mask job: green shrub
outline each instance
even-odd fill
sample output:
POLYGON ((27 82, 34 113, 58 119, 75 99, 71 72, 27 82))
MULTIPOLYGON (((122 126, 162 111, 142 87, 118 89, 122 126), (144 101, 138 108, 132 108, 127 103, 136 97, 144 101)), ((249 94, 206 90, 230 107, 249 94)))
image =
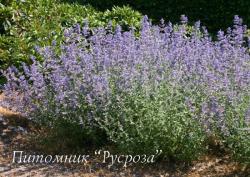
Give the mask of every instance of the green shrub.
POLYGON ((112 24, 115 26, 119 24, 123 29, 128 30, 128 27, 132 26, 137 28, 140 27, 141 23, 141 17, 142 17, 140 13, 131 9, 130 7, 126 6, 122 7, 113 7, 111 11, 109 10, 108 10, 103 13, 102 20, 108 23, 111 18, 112 20, 112 24))
POLYGON ((250 142, 249 138, 250 134, 250 129, 246 130, 243 129, 241 130, 236 131, 234 135, 229 137, 227 140, 227 142, 231 152, 233 153, 233 157, 237 160, 246 163, 250 163, 250 142))
POLYGON ((241 100, 240 102, 242 103, 237 103, 231 106, 231 108, 228 106, 227 120, 230 134, 229 136, 223 137, 222 141, 225 142, 227 146, 232 153, 234 158, 238 160, 246 163, 250 163, 250 127, 249 120, 245 120, 250 118, 249 117, 249 109, 250 99, 249 95, 245 95, 241 100), (236 121, 239 120, 241 121, 236 121))
POLYGON ((111 20, 114 26, 115 25, 119 24, 128 29, 129 26, 134 26, 138 28, 140 24, 141 14, 128 7, 114 7, 111 11, 99 12, 90 6, 84 6, 77 4, 73 4, 61 3, 57 0, 31 0, 29 1, 13 1, 8 4, 8 6, 1 4, 0 15, 1 28, 0 29, 1 33, 0 40, 0 62, 1 64, 0 69, 2 69, 13 64, 18 66, 22 62, 29 63, 30 55, 36 55, 35 46, 42 46, 40 47, 51 45, 52 41, 57 41, 58 45, 63 42, 63 30, 77 23, 81 25, 86 21, 88 21, 90 27, 106 26, 111 20))
POLYGON ((182 89, 167 85, 163 85, 156 89, 149 91, 151 94, 147 94, 140 89, 130 93, 131 94, 118 95, 120 96, 114 95, 114 99, 110 101, 111 103, 108 107, 108 112, 105 119, 100 121, 102 126, 105 130, 112 141, 118 145, 119 150, 132 154, 151 154, 156 152, 156 150, 162 150, 161 156, 164 158, 179 160, 190 160, 196 158, 205 148, 204 143, 205 135, 200 125, 194 118, 194 112, 191 112, 185 103, 185 99, 187 95, 182 89))

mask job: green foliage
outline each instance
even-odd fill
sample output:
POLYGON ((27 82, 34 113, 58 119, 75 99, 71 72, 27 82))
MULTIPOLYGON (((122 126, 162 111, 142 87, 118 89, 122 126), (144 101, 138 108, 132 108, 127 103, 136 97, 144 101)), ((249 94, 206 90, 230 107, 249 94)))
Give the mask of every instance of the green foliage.
POLYGON ((106 138, 104 132, 97 130, 94 131, 94 129, 91 131, 80 125, 76 123, 71 122, 65 119, 61 119, 56 121, 53 125, 53 127, 43 127, 39 134, 34 137, 33 142, 35 139, 36 145, 35 143, 34 148, 45 153, 54 154, 77 153, 82 153, 92 148, 96 148, 102 146, 105 142, 106 144, 106 138))
POLYGON ((243 130, 238 130, 234 135, 229 137, 227 140, 228 145, 230 149, 233 154, 234 158, 239 161, 246 163, 250 163, 250 142, 249 138, 250 134, 250 129, 241 129, 243 130))
POLYGON ((140 13, 131 9, 130 7, 126 6, 122 7, 113 7, 111 11, 109 10, 108 10, 103 13, 103 17, 102 19, 107 23, 111 18, 112 20, 112 24, 115 26, 119 24, 120 25, 124 28, 122 29, 126 29, 126 27, 131 27, 129 26, 138 27, 136 28, 140 27, 141 23, 140 24, 141 17, 142 17, 140 13))
POLYGON ((0 15, 0 21, 1 25, 0 30, 1 34, 0 39, 0 69, 2 69, 13 64, 18 66, 22 62, 29 63, 30 55, 36 55, 35 46, 42 46, 40 47, 51 45, 52 41, 57 41, 58 45, 63 42, 63 30, 77 23, 81 25, 86 21, 88 21, 90 27, 106 26, 110 20, 115 25, 119 24, 128 29, 129 26, 139 27, 141 16, 142 15, 128 7, 115 7, 111 10, 108 10, 104 12, 99 12, 90 6, 84 6, 77 4, 73 4, 61 3, 56 0, 31 0, 29 1, 10 1, 7 5, 1 4, 0 15))
POLYGON ((230 136, 224 137, 223 141, 225 142, 236 160, 246 163, 250 163, 250 124, 246 122, 246 117, 250 116, 245 114, 248 112, 250 102, 250 98, 248 94, 242 98, 245 98, 241 100, 241 103, 237 103, 229 108, 229 106, 228 105, 227 115, 228 125, 230 128, 230 136), (236 119, 240 120, 241 121, 236 121, 236 119))
POLYGON ((205 148, 204 143, 205 135, 200 125, 194 118, 194 112, 192 112, 187 107, 185 103, 185 97, 187 94, 182 89, 167 85, 163 85, 147 93, 139 89, 129 94, 119 94, 119 96, 115 93, 114 98, 108 108, 108 110, 104 120, 100 120, 101 127, 103 127, 110 139, 117 144, 120 150, 133 154, 151 154, 158 150, 162 150, 162 157, 172 160, 190 160, 196 158, 205 148))

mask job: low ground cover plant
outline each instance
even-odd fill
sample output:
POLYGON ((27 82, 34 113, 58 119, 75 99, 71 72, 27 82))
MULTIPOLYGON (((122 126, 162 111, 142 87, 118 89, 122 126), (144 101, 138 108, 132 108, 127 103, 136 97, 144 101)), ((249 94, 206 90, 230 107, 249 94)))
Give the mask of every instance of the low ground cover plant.
POLYGON ((249 163, 250 151, 249 131, 244 130, 249 128, 250 84, 250 57, 248 44, 245 38, 246 28, 242 23, 242 19, 235 15, 234 26, 225 32, 219 30, 217 40, 213 41, 205 28, 200 26, 200 22, 196 22, 191 31, 187 24, 188 20, 186 16, 182 15, 180 25, 175 29, 171 23, 166 23, 162 20, 160 26, 153 26, 146 16, 142 20, 140 33, 136 35, 133 29, 129 31, 123 31, 119 24, 114 32, 108 31, 102 27, 93 29, 91 37, 87 22, 83 27, 77 25, 64 31, 65 42, 57 49, 55 41, 52 46, 36 48, 44 62, 38 62, 36 58, 32 57, 33 64, 29 66, 23 63, 22 71, 13 66, 4 72, 8 81, 5 85, 4 93, 7 97, 1 104, 6 107, 14 109, 27 117, 45 126, 52 127, 56 125, 61 121, 80 125, 88 135, 96 135, 96 131, 103 132, 109 141, 113 142, 120 151, 131 153, 151 154, 157 150, 162 150, 161 158, 180 160, 192 160, 206 150, 206 140, 210 137, 215 137, 239 159, 249 163))

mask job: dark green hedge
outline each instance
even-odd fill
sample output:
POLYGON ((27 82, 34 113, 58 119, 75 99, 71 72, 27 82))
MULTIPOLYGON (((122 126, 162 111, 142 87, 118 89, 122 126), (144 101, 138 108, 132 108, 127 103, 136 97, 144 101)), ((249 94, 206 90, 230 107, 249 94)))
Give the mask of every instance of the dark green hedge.
POLYGON ((199 20, 208 28, 210 32, 215 32, 220 29, 225 29, 232 24, 233 16, 237 14, 243 18, 245 23, 250 27, 250 0, 97 0, 77 0, 80 2, 85 3, 89 3, 95 7, 101 10, 105 9, 110 8, 114 5, 129 5, 135 9, 140 11, 144 14, 146 14, 156 22, 158 22, 162 17, 173 22, 178 21, 181 14, 187 15, 191 21, 195 21, 199 20))

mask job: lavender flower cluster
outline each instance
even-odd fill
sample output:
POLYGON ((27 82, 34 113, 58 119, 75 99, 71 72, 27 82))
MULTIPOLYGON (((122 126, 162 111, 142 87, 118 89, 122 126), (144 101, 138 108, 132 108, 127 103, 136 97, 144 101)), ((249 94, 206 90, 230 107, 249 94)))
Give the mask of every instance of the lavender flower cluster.
POLYGON ((117 100, 125 93, 129 93, 139 89, 143 90, 148 95, 153 95, 155 89, 165 84, 180 88, 187 93, 186 102, 192 112, 198 113, 194 118, 201 122, 208 132, 214 124, 225 133, 229 131, 227 123, 228 109, 232 107, 236 112, 240 109, 239 113, 233 115, 232 121, 238 126, 246 126, 246 122, 242 124, 242 119, 249 120, 250 70, 250 63, 249 44, 246 39, 246 26, 242 25, 242 19, 235 15, 234 26, 225 32, 219 31, 216 40, 212 40, 205 27, 201 27, 199 20, 188 32, 187 17, 183 15, 181 19, 181 25, 175 26, 171 23, 166 23, 162 20, 159 26, 153 26, 146 16, 143 19, 139 36, 133 29, 129 31, 122 31, 121 27, 117 26, 114 32, 101 28, 94 29, 91 35, 87 23, 82 28, 78 25, 65 31, 65 42, 58 51, 55 45, 37 49, 44 61, 39 63, 33 56, 33 64, 29 66, 23 63, 22 72, 13 67, 4 72, 8 81, 4 89, 5 99, 1 104, 6 107, 14 109, 30 118, 41 118, 54 119, 64 117, 83 124, 88 124, 105 111, 115 95, 117 100), (203 95, 198 103, 196 95, 203 95))

